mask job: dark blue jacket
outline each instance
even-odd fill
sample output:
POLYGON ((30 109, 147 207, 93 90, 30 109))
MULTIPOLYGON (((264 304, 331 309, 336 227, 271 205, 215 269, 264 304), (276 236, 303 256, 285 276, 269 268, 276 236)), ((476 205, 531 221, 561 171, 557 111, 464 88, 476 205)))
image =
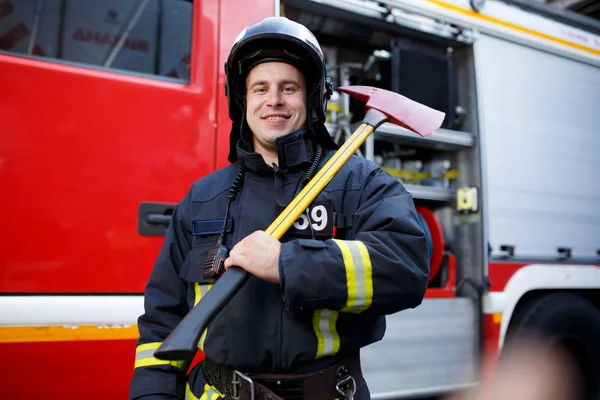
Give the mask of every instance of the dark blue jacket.
MULTIPOLYGON (((214 361, 247 372, 277 373, 304 372, 321 368, 382 338, 385 331, 385 315, 418 306, 422 301, 428 282, 429 258, 425 236, 420 226, 412 197, 398 181, 366 159, 353 155, 304 214, 283 237, 279 262, 281 284, 270 283, 252 276, 227 306, 216 316, 202 337, 199 347, 214 361)), ((229 248, 254 231, 266 229, 303 186, 302 179, 313 158, 315 146, 301 130, 277 139, 279 166, 268 166, 260 155, 238 147, 238 161, 195 182, 183 200, 177 205, 163 245, 145 291, 145 311, 138 321, 140 334, 130 398, 135 399, 147 395, 184 397, 188 360, 170 363, 153 358, 152 353, 211 286, 203 278, 203 264, 208 252, 215 244, 222 225, 230 187, 239 171, 244 169, 244 183, 231 207, 226 242, 229 248)), ((333 151, 325 151, 321 166, 332 155, 333 151)), ((202 394, 203 387, 191 387, 193 393, 202 394)))

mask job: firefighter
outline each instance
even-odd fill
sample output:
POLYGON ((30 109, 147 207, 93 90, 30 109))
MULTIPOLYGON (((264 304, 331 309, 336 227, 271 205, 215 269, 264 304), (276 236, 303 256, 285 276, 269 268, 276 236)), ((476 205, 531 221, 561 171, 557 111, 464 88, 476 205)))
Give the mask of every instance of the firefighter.
POLYGON ((283 17, 270 17, 243 30, 235 41, 226 64, 226 91, 232 123, 229 165, 196 181, 174 210, 168 231, 145 291, 144 310, 138 321, 140 335, 137 345, 134 375, 130 388, 129 399, 174 399, 249 398, 252 386, 258 399, 293 399, 330 400, 336 398, 370 399, 370 393, 361 371, 359 349, 382 339, 385 331, 385 315, 420 305, 428 283, 429 261, 426 238, 420 226, 412 197, 399 182, 366 159, 353 155, 280 241, 263 232, 337 148, 324 126, 326 103, 332 91, 319 43, 308 29, 283 17), (219 238, 229 251, 225 267, 237 266, 250 272, 250 278, 230 302, 213 319, 197 344, 206 357, 189 372, 190 360, 169 362, 153 358, 153 353, 187 313, 212 287, 202 268, 219 238))

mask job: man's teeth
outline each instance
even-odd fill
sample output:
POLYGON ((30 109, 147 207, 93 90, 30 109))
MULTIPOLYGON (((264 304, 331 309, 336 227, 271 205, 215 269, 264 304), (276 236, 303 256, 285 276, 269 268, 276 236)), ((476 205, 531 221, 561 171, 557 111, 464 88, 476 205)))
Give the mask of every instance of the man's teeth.
POLYGON ((286 117, 282 116, 270 116, 266 118, 269 120, 276 120, 287 119, 286 117))

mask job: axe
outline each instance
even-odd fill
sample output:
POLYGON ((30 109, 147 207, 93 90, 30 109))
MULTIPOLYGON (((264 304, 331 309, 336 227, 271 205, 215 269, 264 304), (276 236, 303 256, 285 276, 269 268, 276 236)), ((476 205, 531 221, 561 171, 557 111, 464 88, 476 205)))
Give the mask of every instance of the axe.
MULTIPOLYGON (((360 126, 334 154, 273 222, 264 232, 279 240, 330 181, 344 164, 357 150, 374 130, 384 123, 388 122, 401 126, 422 136, 430 135, 442 125, 445 114, 390 91, 366 86, 346 86, 337 89, 366 103, 366 115, 360 126)), ((225 271, 213 286, 180 322, 154 353, 154 358, 173 361, 191 359, 195 356, 200 338, 208 324, 239 290, 249 277, 249 273, 238 267, 231 267, 225 271)))

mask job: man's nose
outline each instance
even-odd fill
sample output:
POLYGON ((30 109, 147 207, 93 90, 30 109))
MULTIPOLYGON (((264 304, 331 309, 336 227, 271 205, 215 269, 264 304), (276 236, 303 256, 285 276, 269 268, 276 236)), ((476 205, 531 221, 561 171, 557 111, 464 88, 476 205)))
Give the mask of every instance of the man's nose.
POLYGON ((278 106, 283 105, 284 102, 283 95, 280 90, 274 89, 276 90, 270 90, 268 95, 267 102, 269 106, 278 106))

